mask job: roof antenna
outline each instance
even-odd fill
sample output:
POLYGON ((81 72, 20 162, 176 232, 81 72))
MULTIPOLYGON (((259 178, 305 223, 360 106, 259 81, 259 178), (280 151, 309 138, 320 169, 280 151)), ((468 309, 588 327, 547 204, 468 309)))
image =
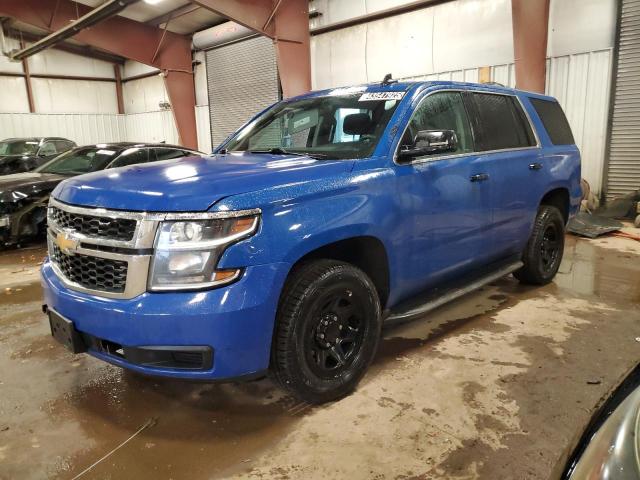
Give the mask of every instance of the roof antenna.
POLYGON ((392 75, 393 74, 389 73, 387 74, 386 74, 382 82, 381 81, 381 86, 387 86, 397 82, 397 80, 392 79, 392 75))

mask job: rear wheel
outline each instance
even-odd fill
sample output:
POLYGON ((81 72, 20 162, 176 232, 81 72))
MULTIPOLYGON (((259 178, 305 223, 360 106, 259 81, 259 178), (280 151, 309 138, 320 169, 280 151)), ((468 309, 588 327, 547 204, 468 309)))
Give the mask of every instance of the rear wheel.
POLYGON ((562 259, 564 248, 564 219, 560 211, 555 207, 548 205, 541 205, 538 210, 533 230, 522 257, 524 266, 515 272, 514 276, 523 283, 542 285, 550 282, 557 273, 562 259))
POLYGON ((310 403, 321 403, 338 399, 351 392, 362 377, 373 359, 379 342, 381 327, 381 315, 380 304, 375 287, 367 275, 352 265, 331 260, 318 260, 300 266, 290 275, 280 301, 272 351, 271 369, 278 382, 286 389, 299 398, 310 403))

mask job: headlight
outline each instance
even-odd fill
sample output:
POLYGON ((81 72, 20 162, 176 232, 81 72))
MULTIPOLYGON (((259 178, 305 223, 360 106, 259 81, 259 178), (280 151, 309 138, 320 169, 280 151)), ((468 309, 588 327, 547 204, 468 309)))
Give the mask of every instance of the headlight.
POLYGON ((217 264, 225 249, 232 244, 255 233, 257 229, 259 218, 258 214, 244 217, 203 220, 165 221, 160 224, 156 238, 154 256, 149 277, 149 290, 157 290, 200 289, 228 283, 236 279, 241 273, 241 269, 217 270, 217 264))

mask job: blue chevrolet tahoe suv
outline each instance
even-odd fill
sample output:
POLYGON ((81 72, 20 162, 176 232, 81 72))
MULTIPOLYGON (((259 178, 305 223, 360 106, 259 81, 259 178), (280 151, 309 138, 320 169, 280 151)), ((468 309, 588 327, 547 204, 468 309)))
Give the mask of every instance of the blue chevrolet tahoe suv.
POLYGON ((375 356, 384 322, 415 318, 445 302, 511 272, 524 283, 545 284, 556 275, 563 253, 565 225, 580 204, 580 155, 561 107, 553 98, 492 85, 440 82, 383 83, 319 91, 280 102, 260 113, 219 146, 211 157, 181 159, 94 173, 66 180, 53 191, 48 210, 49 255, 42 268, 45 304, 54 337, 75 352, 87 352, 101 360, 145 374, 211 381, 259 377, 268 372, 286 389, 305 401, 318 403, 337 399, 353 390, 375 356))

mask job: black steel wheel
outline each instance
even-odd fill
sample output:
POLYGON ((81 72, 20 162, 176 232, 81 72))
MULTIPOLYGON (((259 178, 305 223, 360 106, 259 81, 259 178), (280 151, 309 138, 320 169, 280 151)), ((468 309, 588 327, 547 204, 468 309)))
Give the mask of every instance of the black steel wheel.
POLYGON ((560 266, 564 249, 564 238, 565 230, 564 219, 560 211, 555 207, 547 205, 541 205, 538 211, 533 230, 522 257, 524 266, 513 274, 523 283, 540 285, 548 283, 554 278, 560 266))
POLYGON ((340 398, 352 391, 366 371, 376 352, 381 330, 381 313, 377 292, 372 282, 362 271, 351 265, 331 260, 318 260, 300 266, 289 277, 280 302, 272 351, 271 369, 277 381, 285 388, 301 399, 311 403, 322 403, 340 398))

